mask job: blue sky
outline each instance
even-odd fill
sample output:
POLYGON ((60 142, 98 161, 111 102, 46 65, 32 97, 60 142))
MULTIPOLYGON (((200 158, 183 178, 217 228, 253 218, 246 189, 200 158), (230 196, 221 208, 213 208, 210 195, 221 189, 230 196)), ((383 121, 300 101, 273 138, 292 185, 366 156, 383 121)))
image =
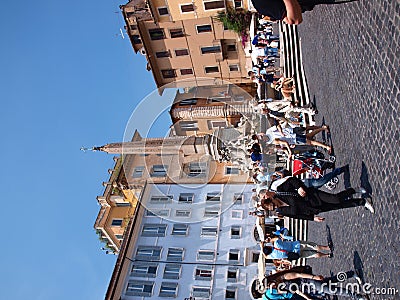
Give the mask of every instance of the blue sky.
MULTIPOLYGON (((139 54, 135 56, 128 40, 116 36, 123 25, 122 17, 118 14, 120 2, 114 0, 100 1, 77 1, 41 0, 26 2, 4 2, 0 14, 0 28, 2 43, 0 61, 0 84, 2 143, 2 207, 0 217, 4 235, 1 259, 0 299, 58 299, 103 299, 115 261, 115 256, 104 254, 93 228, 99 207, 95 198, 103 192, 102 182, 108 179, 107 169, 113 166, 112 156, 101 153, 81 153, 79 147, 98 145, 122 140, 126 124, 135 106, 139 102, 155 88, 151 73, 145 70, 145 59, 139 54)), ((169 126, 168 119, 165 115, 151 134, 165 133, 163 126, 169 126)))

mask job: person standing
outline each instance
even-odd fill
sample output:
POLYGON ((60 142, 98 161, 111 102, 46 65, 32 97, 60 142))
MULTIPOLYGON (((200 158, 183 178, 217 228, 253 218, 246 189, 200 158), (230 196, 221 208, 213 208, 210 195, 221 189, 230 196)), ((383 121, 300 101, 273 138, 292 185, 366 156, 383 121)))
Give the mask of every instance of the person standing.
POLYGON ((288 24, 300 24, 302 21, 302 14, 306 11, 312 11, 315 6, 322 4, 335 4, 351 2, 359 0, 251 0, 257 12, 263 15, 268 17, 272 21, 281 20, 288 24))
POLYGON ((367 198, 350 198, 357 193, 365 194, 365 189, 361 188, 356 189, 350 188, 336 194, 332 194, 313 188, 307 188, 301 180, 295 177, 286 177, 275 181, 276 192, 261 190, 259 195, 261 200, 261 206, 266 210, 274 210, 281 215, 298 219, 313 220, 319 222, 325 221, 323 217, 318 216, 319 213, 353 207, 362 206, 368 209, 371 213, 375 212, 371 201, 367 198))

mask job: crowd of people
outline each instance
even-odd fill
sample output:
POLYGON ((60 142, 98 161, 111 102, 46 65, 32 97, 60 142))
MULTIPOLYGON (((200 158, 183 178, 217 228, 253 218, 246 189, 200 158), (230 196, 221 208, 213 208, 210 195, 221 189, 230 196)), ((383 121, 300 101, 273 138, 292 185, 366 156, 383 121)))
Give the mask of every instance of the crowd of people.
MULTIPOLYGON (((316 141, 316 136, 320 133, 330 134, 330 129, 328 125, 310 126, 305 122, 304 114, 315 115, 315 109, 311 107, 299 107, 292 97, 296 87, 294 78, 288 78, 278 75, 274 63, 275 58, 279 57, 279 36, 273 34, 269 22, 261 19, 259 30, 253 41, 257 55, 257 62, 249 72, 249 76, 257 86, 257 94, 253 104, 254 112, 266 117, 270 126, 265 132, 252 133, 251 142, 247 145, 248 157, 248 168, 255 185, 251 199, 251 205, 255 208, 250 214, 259 219, 258 224, 262 224, 268 216, 280 221, 286 217, 317 222, 326 221, 322 213, 361 206, 374 213, 374 206, 363 187, 350 188, 334 193, 322 190, 335 178, 348 170, 348 166, 334 168, 335 158, 332 154, 332 147, 327 141, 316 141), (276 155, 286 160, 286 168, 270 170, 265 158, 272 155, 276 155), (267 84, 280 92, 280 99, 267 99, 266 93, 261 93, 267 84), (301 172, 296 173, 292 165, 294 160, 300 160, 301 172), (296 174, 306 175, 300 177, 296 174)), ((362 295, 340 286, 335 277, 329 278, 313 274, 310 266, 295 267, 295 262, 302 258, 331 258, 335 254, 332 241, 323 246, 310 241, 295 240, 285 227, 278 227, 278 231, 262 233, 259 244, 263 257, 273 261, 276 269, 273 274, 266 274, 264 282, 260 283, 265 289, 258 296, 264 299, 319 299, 320 295, 332 294, 359 299, 365 299, 362 295), (313 290, 305 292, 300 287, 307 283, 312 283, 313 290), (334 293, 323 283, 329 283, 337 286, 334 293), (294 292, 287 287, 295 282, 298 288, 294 292)), ((347 278, 355 278, 356 282, 361 285, 361 280, 353 271, 346 272, 347 278)))

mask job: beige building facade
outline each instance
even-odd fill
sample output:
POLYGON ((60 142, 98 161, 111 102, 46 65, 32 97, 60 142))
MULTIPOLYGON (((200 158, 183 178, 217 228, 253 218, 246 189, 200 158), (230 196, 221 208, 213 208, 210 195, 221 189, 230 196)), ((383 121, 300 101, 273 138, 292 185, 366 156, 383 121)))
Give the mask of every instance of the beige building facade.
POLYGON ((221 128, 237 127, 243 117, 249 116, 253 111, 249 104, 251 97, 246 91, 233 84, 222 84, 224 85, 204 86, 200 86, 187 89, 183 92, 178 90, 170 110, 170 114, 173 125, 174 134, 180 136, 191 136, 189 135, 201 136, 207 134, 213 134, 216 129, 221 128))
MULTIPOLYGON (((225 10, 227 4, 231 5, 231 2, 219 1, 195 1, 191 2, 175 0, 176 1, 151 1, 147 2, 131 1, 121 7, 126 24, 126 30, 135 51, 145 55, 148 62, 147 68, 152 71, 156 84, 158 88, 168 84, 179 87, 211 85, 219 84, 224 80, 237 84, 248 84, 247 68, 251 65, 251 59, 247 57, 238 34, 225 28, 222 24, 214 18, 218 11, 225 10)), ((241 1, 234 1, 232 5, 247 7, 241 1)))
POLYGON ((137 205, 137 198, 136 191, 128 187, 125 176, 122 163, 122 158, 118 157, 114 157, 115 164, 113 168, 109 170, 110 177, 107 182, 103 182, 103 186, 105 187, 103 194, 97 197, 98 204, 100 205, 100 209, 94 225, 94 228, 99 237, 99 240, 105 245, 105 250, 114 253, 118 252, 122 242, 125 229, 128 224, 130 219, 133 215, 137 205))
POLYGON ((185 136, 165 138, 144 138, 136 131, 131 143, 116 143, 94 148, 94 150, 120 155, 119 157, 115 157, 115 167, 110 170, 110 178, 104 183, 105 189, 103 195, 96 197, 100 208, 94 227, 100 238, 111 252, 119 252, 125 229, 129 221, 133 217, 137 204, 137 200, 145 184, 176 184, 180 185, 189 184, 236 184, 247 182, 248 174, 242 171, 239 167, 226 163, 220 163, 213 158, 213 154, 215 141, 212 136, 190 137, 185 136))

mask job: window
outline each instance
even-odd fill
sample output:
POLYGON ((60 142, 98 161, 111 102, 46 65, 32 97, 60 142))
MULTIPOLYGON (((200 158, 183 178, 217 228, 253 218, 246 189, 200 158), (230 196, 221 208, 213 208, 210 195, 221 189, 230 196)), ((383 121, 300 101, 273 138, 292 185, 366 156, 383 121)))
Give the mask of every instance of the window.
POLYGON ((210 67, 205 67, 205 73, 215 73, 219 72, 219 67, 217 66, 208 66, 210 67))
POLYGON ((132 35, 133 44, 142 44, 142 43, 141 39, 139 35, 132 35))
POLYGON ((239 173, 239 168, 237 167, 227 166, 225 170, 225 175, 238 175, 239 173))
POLYGON ((178 202, 181 203, 191 203, 193 202, 194 194, 192 193, 180 193, 179 195, 178 202))
POLYGON ((191 216, 191 210, 176 210, 175 212, 175 216, 177 217, 181 217, 188 218, 191 216))
POLYGON ((182 261, 183 259, 184 249, 182 248, 168 248, 167 259, 167 261, 182 261))
POLYGON ((146 216, 149 217, 157 216, 160 217, 168 217, 169 215, 169 211, 170 213, 169 209, 164 209, 162 210, 153 210, 155 211, 146 210, 146 216))
POLYGON ((218 228, 216 227, 210 227, 206 226, 208 227, 202 227, 201 230, 201 236, 206 237, 216 237, 218 232, 218 228))
POLYGON ((149 210, 146 210, 146 216, 150 217, 155 216, 157 215, 153 212, 149 210))
POLYGON ((161 70, 162 75, 164 79, 173 78, 177 77, 176 76, 176 71, 173 69, 163 69, 165 70, 161 70))
POLYGON ((143 281, 133 280, 128 282, 127 290, 126 291, 126 295, 131 296, 151 297, 152 295, 153 290, 154 282, 150 281, 143 281))
POLYGON ((197 121, 180 121, 179 123, 181 130, 193 131, 197 131, 198 129, 198 125, 197 121))
POLYGON ((184 33, 182 28, 179 28, 175 29, 170 29, 170 36, 171 38, 175 38, 184 37, 184 33))
POLYGON ((231 239, 240 239, 241 237, 241 227, 239 226, 231 226, 230 235, 231 235, 231 239))
MULTIPOLYGON (((225 128, 226 126, 226 122, 224 121, 210 121, 211 127, 214 128, 225 128)), ((220 100, 218 99, 211 99, 212 102, 220 102, 220 100)))
POLYGON ((218 192, 214 192, 210 193, 207 193, 206 200, 206 202, 220 202, 221 200, 221 194, 218 192))
POLYGON ((227 51, 231 51, 230 52, 236 51, 236 44, 230 44, 228 45, 227 46, 227 51))
POLYGON ((201 47, 201 52, 202 54, 219 53, 221 52, 221 47, 219 46, 208 46, 204 47, 201 47))
POLYGON ((240 257, 240 251, 237 249, 230 249, 229 252, 228 256, 228 260, 232 262, 238 262, 240 257))
POLYGON ((196 29, 197 33, 201 33, 212 32, 212 26, 209 24, 205 24, 207 25, 196 25, 196 29))
POLYGON ((197 99, 184 99, 186 100, 181 100, 179 103, 180 106, 192 105, 196 105, 197 103, 197 99))
POLYGON ((236 288, 234 287, 227 287, 225 295, 225 299, 236 299, 236 288))
POLYGON ((188 49, 175 49, 174 52, 175 50, 175 55, 178 56, 184 56, 189 55, 189 53, 188 49))
POLYGON ((168 50, 169 51, 164 51, 156 52, 156 57, 159 58, 164 58, 171 57, 170 51, 168 50))
POLYGON ((237 8, 242 8, 242 1, 240 0, 235 0, 234 3, 234 7, 237 8))
POLYGON ((172 234, 172 235, 179 236, 186 236, 188 233, 188 226, 187 224, 183 224, 177 223, 173 225, 172 234))
POLYGON ((137 25, 129 25, 130 30, 133 30, 131 31, 136 30, 138 29, 137 25))
POLYGON ((218 209, 214 209, 206 208, 204 213, 204 217, 211 218, 211 217, 215 217, 219 215, 219 211, 218 209))
POLYGON ((225 7, 225 2, 223 1, 207 1, 209 2, 204 2, 204 6, 205 10, 207 10, 220 9, 225 7))
POLYGON ((115 237, 119 240, 123 240, 123 235, 121 234, 116 234, 115 237))
POLYGON ((151 40, 158 40, 165 39, 165 34, 163 29, 159 28, 154 28, 156 29, 149 29, 149 33, 151 40))
POLYGON ((233 202, 236 204, 240 204, 243 203, 243 199, 244 195, 241 193, 235 193, 233 198, 233 202))
POLYGON ((233 267, 229 267, 227 273, 227 281, 230 282, 237 282, 238 278, 238 274, 239 270, 238 269, 233 267))
POLYGON ((251 252, 251 263, 258 263, 260 253, 258 252, 251 252))
POLYGON ((111 225, 112 226, 122 226, 123 219, 113 219, 111 225))
POLYGON ((138 246, 135 257, 136 259, 151 260, 159 260, 161 255, 162 247, 160 246, 138 246))
POLYGON ((187 175, 190 177, 203 177, 206 175, 207 167, 207 163, 205 162, 193 162, 189 163, 189 169, 187 175))
POLYGON ((168 166, 162 165, 153 165, 151 175, 153 177, 162 177, 166 176, 167 172, 167 170, 168 166))
POLYGON ((178 287, 178 283, 176 282, 162 282, 161 285, 159 295, 159 297, 170 297, 175 298, 177 295, 178 287))
POLYGON ((215 257, 215 252, 212 250, 199 250, 197 254, 197 260, 202 261, 213 261, 215 257))
POLYGON ((160 203, 167 203, 172 201, 173 197, 172 195, 167 195, 169 196, 151 196, 150 201, 150 202, 155 204, 160 203))
POLYGON ((142 230, 142 236, 151 237, 161 237, 165 236, 167 227, 167 224, 144 224, 142 230))
POLYGON ((194 5, 190 3, 188 4, 181 4, 180 7, 182 13, 186 13, 193 12, 194 10, 194 5))
POLYGON ((192 297, 196 299, 197 298, 210 298, 211 292, 211 288, 209 287, 192 287, 192 297))
POLYGON ((139 262, 135 262, 135 263, 132 267, 131 272, 131 276, 142 277, 156 277, 158 266, 156 263, 139 262))
POLYGON ((181 265, 175 264, 166 264, 165 267, 163 275, 164 280, 165 279, 179 279, 180 277, 181 269, 181 265))
POLYGON ((229 65, 229 71, 232 72, 238 72, 239 70, 239 65, 237 64, 231 64, 233 65, 229 65))
POLYGON ((124 201, 122 202, 116 202, 116 206, 119 207, 130 207, 131 205, 131 203, 129 202, 124 201))
POLYGON ((195 270, 195 279, 198 280, 204 280, 211 281, 213 272, 213 267, 208 265, 198 265, 195 270))
POLYGON ((137 166, 139 167, 135 167, 132 175, 133 178, 138 178, 142 177, 144 170, 144 166, 137 166))
POLYGON ((182 75, 192 75, 193 73, 193 69, 189 68, 185 69, 180 69, 181 76, 182 75))
POLYGON ((235 219, 242 219, 243 217, 243 210, 232 210, 231 215, 232 218, 235 219))
POLYGON ((165 15, 169 15, 168 8, 166 7, 158 7, 157 10, 158 10, 158 14, 161 16, 165 15))

